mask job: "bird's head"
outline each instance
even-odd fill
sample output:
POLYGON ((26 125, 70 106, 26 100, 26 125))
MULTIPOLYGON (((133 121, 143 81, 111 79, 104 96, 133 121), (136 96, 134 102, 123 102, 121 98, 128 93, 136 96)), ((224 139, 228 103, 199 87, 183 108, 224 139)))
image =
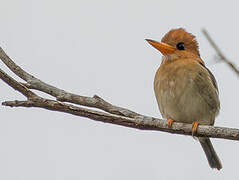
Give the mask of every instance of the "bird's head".
POLYGON ((194 56, 199 57, 200 57, 198 44, 195 38, 195 36, 187 32, 182 28, 178 28, 180 29, 175 29, 171 30, 162 38, 161 42, 158 42, 150 39, 146 39, 149 44, 150 44, 158 50, 164 55, 164 57, 170 60, 170 59, 185 58, 194 56))

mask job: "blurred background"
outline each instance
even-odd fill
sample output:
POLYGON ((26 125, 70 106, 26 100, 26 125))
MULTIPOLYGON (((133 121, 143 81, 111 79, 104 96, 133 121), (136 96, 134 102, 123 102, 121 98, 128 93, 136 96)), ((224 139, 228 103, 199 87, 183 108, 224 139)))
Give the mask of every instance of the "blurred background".
MULTIPOLYGON (((206 28, 226 56, 236 64, 238 57, 238 38, 239 26, 235 20, 238 15, 238 1, 229 1, 151 0, 146 1, 126 0, 86 0, 40 0, 9 0, 1 2, 0 11, 0 45, 14 61, 24 69, 44 81, 58 87, 77 94, 88 96, 98 95, 115 105, 127 108, 145 115, 161 118, 153 92, 153 83, 154 75, 161 62, 161 54, 147 43, 144 39, 148 38, 160 40, 166 32, 173 28, 183 27, 196 36, 199 43, 201 56, 215 76, 219 86, 221 105, 221 111, 214 125, 238 128, 239 124, 237 116, 239 94, 239 78, 225 63, 215 63, 215 52, 201 32, 201 28, 206 28)), ((34 108, 12 108, 0 106, 0 179, 11 180, 31 180, 54 179, 61 180, 96 179, 100 180, 143 179, 157 180, 172 179, 230 179, 238 177, 238 142, 219 139, 212 139, 215 148, 223 164, 223 168, 220 172, 210 169, 205 156, 198 142, 189 137, 160 132, 144 131, 102 123, 71 115, 34 108)), ((0 101, 20 99, 25 98, 1 81, 0 86, 0 101)), ((0 67, 15 77, 1 62, 0 67)))

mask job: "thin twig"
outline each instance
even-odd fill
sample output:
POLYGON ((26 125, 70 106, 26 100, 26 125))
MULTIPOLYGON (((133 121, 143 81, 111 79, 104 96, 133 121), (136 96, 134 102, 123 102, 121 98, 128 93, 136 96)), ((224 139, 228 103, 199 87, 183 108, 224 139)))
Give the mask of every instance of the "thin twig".
POLYGON ((230 61, 226 58, 222 52, 213 40, 209 34, 206 29, 202 29, 202 31, 205 36, 213 48, 214 48, 218 55, 221 60, 223 61, 232 68, 233 71, 238 75, 239 75, 239 71, 235 65, 230 61))
POLYGON ((27 88, 23 85, 17 82, 17 81, 12 78, 6 73, 1 69, 0 70, 0 78, 10 86, 25 96, 25 97, 30 98, 37 96, 34 94, 36 93, 34 93, 27 88))

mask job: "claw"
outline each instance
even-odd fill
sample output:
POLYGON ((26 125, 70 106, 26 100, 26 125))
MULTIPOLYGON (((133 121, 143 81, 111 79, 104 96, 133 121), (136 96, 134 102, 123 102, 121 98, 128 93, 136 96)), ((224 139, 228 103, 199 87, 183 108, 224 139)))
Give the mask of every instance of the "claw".
POLYGON ((192 136, 195 136, 197 132, 197 127, 198 129, 199 122, 193 122, 192 127, 192 136))
POLYGON ((171 127, 172 127, 174 120, 170 118, 168 120, 168 126, 171 127))

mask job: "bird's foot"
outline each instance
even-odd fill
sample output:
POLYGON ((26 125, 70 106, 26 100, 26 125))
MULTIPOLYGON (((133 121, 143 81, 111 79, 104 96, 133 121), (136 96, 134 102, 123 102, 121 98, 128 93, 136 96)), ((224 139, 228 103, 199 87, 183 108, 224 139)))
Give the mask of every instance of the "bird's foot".
POLYGON ((174 120, 175 119, 169 118, 168 121, 168 126, 171 127, 172 127, 174 120))
POLYGON ((199 122, 193 122, 192 127, 192 136, 195 136, 197 132, 197 127, 198 129, 199 122))

